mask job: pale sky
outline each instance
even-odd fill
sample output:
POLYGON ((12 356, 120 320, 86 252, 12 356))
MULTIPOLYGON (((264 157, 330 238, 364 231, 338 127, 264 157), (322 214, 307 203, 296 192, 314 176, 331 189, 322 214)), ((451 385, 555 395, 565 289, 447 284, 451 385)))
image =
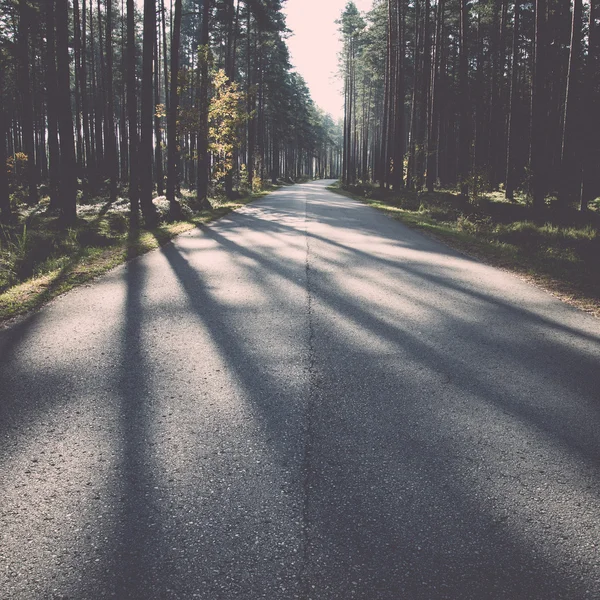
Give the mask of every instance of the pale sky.
MULTIPOLYGON (((286 0, 284 4, 287 26, 293 32, 287 41, 290 51, 292 64, 307 82, 313 99, 317 105, 337 119, 343 117, 343 102, 341 82, 336 76, 337 70, 337 56, 341 48, 338 35, 338 26, 334 23, 340 16, 348 0, 286 0)), ((353 0, 360 11, 367 11, 372 8, 373 0, 353 0)), ((141 10, 143 7, 143 0, 136 0, 141 10)))
MULTIPOLYGON (((287 16, 287 26, 293 33, 287 41, 291 56, 292 64, 307 82, 313 99, 317 105, 337 119, 343 115, 343 100, 340 80, 335 77, 337 70, 337 56, 341 48, 338 36, 338 26, 334 23, 340 16, 348 0, 287 0, 284 5, 284 11, 287 16)), ((372 9, 372 0, 354 0, 359 11, 366 11, 372 9)))

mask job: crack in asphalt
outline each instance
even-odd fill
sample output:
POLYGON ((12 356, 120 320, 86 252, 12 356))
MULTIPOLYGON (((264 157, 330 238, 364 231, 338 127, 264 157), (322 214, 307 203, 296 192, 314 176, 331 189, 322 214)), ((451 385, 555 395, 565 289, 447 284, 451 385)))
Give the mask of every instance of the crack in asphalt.
POLYGON ((304 476, 303 487, 303 565, 302 565, 300 586, 303 591, 303 598, 309 598, 310 583, 308 573, 308 568, 310 549, 310 493, 314 474, 311 468, 313 449, 313 411, 317 386, 316 367, 316 361, 314 345, 313 296, 311 288, 310 271, 310 237, 308 233, 308 198, 305 198, 305 233, 306 252, 305 259, 307 316, 308 326, 308 390, 305 421, 305 441, 302 472, 304 476))

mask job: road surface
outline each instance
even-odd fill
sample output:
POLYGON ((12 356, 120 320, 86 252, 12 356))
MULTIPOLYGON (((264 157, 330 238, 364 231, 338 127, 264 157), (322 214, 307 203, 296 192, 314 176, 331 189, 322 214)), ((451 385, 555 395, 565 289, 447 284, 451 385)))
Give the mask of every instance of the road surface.
POLYGON ((326 181, 285 188, 209 226, 201 228, 58 299, 22 323, 0 333, 0 598, 5 599, 271 599, 574 599, 600 596, 600 321, 511 276, 462 255, 399 224, 371 208, 325 190, 326 181))

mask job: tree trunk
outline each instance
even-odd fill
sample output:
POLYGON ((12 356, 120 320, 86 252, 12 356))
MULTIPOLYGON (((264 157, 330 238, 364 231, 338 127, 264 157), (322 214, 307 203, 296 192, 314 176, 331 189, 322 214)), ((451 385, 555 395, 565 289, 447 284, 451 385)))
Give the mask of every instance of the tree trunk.
POLYGON ((139 162, 138 149, 137 100, 136 69, 135 12, 134 14, 135 0, 127 0, 127 70, 126 74, 127 82, 127 106, 129 133, 129 195, 132 226, 138 225, 139 217, 139 189, 138 170, 139 162))
POLYGON ((413 63, 414 63, 413 84, 410 120, 410 129, 409 152, 407 171, 407 187, 410 189, 416 189, 416 146, 418 135, 418 114, 417 116, 419 97, 419 73, 420 67, 419 50, 421 43, 420 26, 420 0, 415 0, 415 19, 413 63))
POLYGON ((546 150, 547 138, 546 132, 547 124, 546 81, 546 0, 536 0, 535 7, 535 25, 534 48, 535 54, 531 101, 531 131, 530 158, 532 206, 534 212, 538 217, 544 209, 546 192, 547 148, 546 150))
POLYGON ((96 58, 94 30, 94 14, 92 0, 90 0, 89 10, 90 26, 91 73, 92 87, 92 95, 94 107, 94 128, 93 132, 94 142, 94 166, 92 187, 97 188, 103 171, 104 159, 104 149, 102 129, 103 129, 103 109, 101 95, 97 89, 101 86, 98 75, 98 68, 96 64, 96 58))
POLYGON ((580 198, 581 180, 581 162, 579 154, 579 147, 581 135, 580 120, 580 108, 579 104, 580 96, 579 84, 580 80, 580 64, 582 37, 582 0, 573 0, 573 7, 570 50, 565 97, 564 116, 561 146, 561 183, 559 197, 559 202, 562 209, 566 209, 568 205, 575 197, 580 198))
POLYGON ((176 0, 172 36, 171 59, 171 78, 169 106, 167 120, 167 196, 170 206, 171 218, 180 218, 181 208, 175 197, 179 175, 177 171, 178 138, 177 137, 177 120, 179 105, 179 96, 177 83, 179 74, 180 32, 181 28, 182 8, 181 0, 176 0))
POLYGON ((397 191, 404 187, 404 155, 405 133, 404 104, 405 98, 404 75, 404 43, 402 27, 403 4, 404 0, 396 0, 396 7, 391 16, 394 17, 392 25, 394 32, 395 49, 393 49, 394 63, 394 91, 393 95, 395 104, 394 109, 394 130, 393 163, 394 167, 392 183, 394 190, 397 191))
MULTIPOLYGON (((164 0, 160 0, 160 8, 162 25, 163 47, 163 62, 164 76, 165 96, 165 100, 167 115, 170 111, 170 105, 169 107, 170 99, 169 77, 168 66, 168 55, 167 48, 168 50, 166 27, 166 12, 164 0)), ((170 24, 173 28, 173 23, 170 24)), ((159 68, 157 64, 157 69, 159 68)))
POLYGON ((76 207, 77 185, 75 145, 71 103, 69 52, 68 46, 69 32, 68 0, 56 0, 56 44, 57 66, 57 101, 60 143, 60 189, 61 221, 66 226, 73 224, 76 220, 76 207))
POLYGON ((58 125, 56 75, 56 64, 55 29, 54 0, 46 0, 46 38, 47 42, 46 55, 46 85, 47 95, 46 99, 49 159, 49 180, 50 210, 60 210, 59 188, 60 156, 58 134, 58 125))
POLYGON ((519 40, 520 14, 520 4, 521 0, 514 0, 514 9, 513 32, 511 70, 510 100, 508 129, 505 186, 505 195, 506 199, 513 201, 516 184, 515 161, 516 127, 516 123, 518 72, 519 40))
POLYGON ((388 177, 389 161, 391 134, 393 125, 393 114, 391 94, 391 78, 394 67, 394 58, 392 54, 392 36, 393 38, 391 12, 393 4, 400 0, 388 0, 388 17, 386 41, 386 57, 384 77, 383 102, 383 110, 381 132, 378 157, 375 170, 375 179, 379 181, 380 189, 386 189, 388 182, 388 177))
MULTIPOLYGON (((164 179, 163 156, 163 143, 159 112, 155 108, 154 113, 155 151, 155 166, 157 193, 161 197, 164 193, 164 179)), ((154 74, 155 106, 160 103, 161 96, 160 93, 160 65, 159 30, 157 30, 157 35, 155 39, 154 49, 155 53, 154 74)))
POLYGON ((12 218, 10 202, 7 167, 7 139, 8 121, 6 111, 6 98, 4 98, 3 90, 5 89, 3 65, 0 65, 0 222, 5 224, 10 222, 12 218))
POLYGON ((139 167, 141 176, 139 180, 140 204, 146 227, 153 227, 157 224, 158 216, 153 203, 153 124, 154 106, 153 83, 153 64, 156 29, 156 5, 155 0, 144 0, 143 54, 142 59, 141 125, 141 140, 139 148, 139 167))
POLYGON ((459 64, 459 141, 458 164, 458 176, 461 194, 466 198, 468 194, 469 159, 470 137, 468 114, 469 107, 468 80, 468 30, 469 26, 468 19, 468 5, 467 0, 460 0, 460 41, 459 64))
POLYGON ((81 44, 81 28, 79 6, 79 0, 73 0, 74 31, 75 79, 75 103, 76 125, 76 157, 79 176, 83 173, 85 161, 83 146, 81 115, 81 88, 82 84, 81 79, 81 70, 80 65, 82 61, 81 44))
POLYGON ((113 67, 112 35, 113 19, 112 0, 105 0, 106 4, 106 21, 105 44, 106 75, 105 79, 106 91, 106 129, 107 135, 106 156, 106 165, 110 182, 110 201, 116 200, 117 195, 118 165, 118 158, 114 117, 113 67))
POLYGON ((38 202, 37 182, 37 174, 35 162, 35 152, 33 106, 33 100, 31 87, 29 47, 30 43, 30 31, 34 17, 33 10, 29 4, 28 0, 19 0, 18 10, 19 20, 16 44, 15 48, 18 56, 17 73, 17 84, 19 89, 23 151, 27 157, 25 172, 26 184, 28 188, 28 201, 31 206, 38 202))
POLYGON ((440 85, 439 83, 441 63, 442 43, 442 34, 445 4, 445 0, 438 0, 435 23, 434 54, 432 68, 428 133, 427 149, 426 186, 429 192, 434 192, 434 185, 437 175, 436 171, 437 143, 439 104, 440 95, 439 90, 440 85))
POLYGON ((246 65, 247 71, 247 112, 248 116, 247 129, 247 162, 248 184, 251 192, 253 190, 254 170, 254 155, 255 133, 255 120, 254 116, 255 100, 252 86, 254 81, 253 74, 252 63, 251 24, 251 17, 250 0, 247 0, 246 4, 247 16, 247 42, 246 49, 247 61, 246 65))
POLYGON ((589 7, 588 51, 586 67, 584 117, 586 125, 583 140, 584 144, 583 151, 583 183, 579 209, 586 212, 589 202, 600 195, 600 140, 598 133, 600 126, 600 102, 599 75, 598 71, 600 67, 600 33, 597 21, 599 16, 598 0, 590 0, 589 7))
POLYGON ((199 103, 200 115, 198 137, 198 160, 197 183, 197 200, 200 208, 207 209, 211 208, 208 198, 208 191, 210 160, 208 149, 209 86, 209 60, 210 56, 209 39, 210 0, 203 0, 202 21, 199 43, 200 63, 199 61, 200 75, 199 103))

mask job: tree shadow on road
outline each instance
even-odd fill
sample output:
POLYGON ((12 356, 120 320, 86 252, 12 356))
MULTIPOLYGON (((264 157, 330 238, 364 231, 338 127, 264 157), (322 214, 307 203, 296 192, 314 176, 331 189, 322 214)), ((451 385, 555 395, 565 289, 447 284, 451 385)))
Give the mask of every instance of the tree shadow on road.
MULTIPOLYGON (((462 286, 452 275, 431 274, 424 266, 394 265, 389 266, 405 276, 396 290, 399 300, 422 281, 437 287, 439 295, 458 294, 470 299, 473 306, 469 321, 445 311, 443 305, 430 307, 446 335, 454 330, 461 347, 437 348, 431 343, 436 334, 419 335, 411 322, 390 323, 325 275, 312 273, 309 284, 314 304, 339 316, 344 325, 321 322, 322 339, 316 341, 323 387, 329 392, 316 409, 316 443, 323 444, 313 463, 309 552, 314 576, 331 589, 346 589, 349 570, 356 569, 382 598, 407 593, 414 597, 472 597, 509 591, 513 597, 569 597, 584 590, 561 563, 566 556, 552 552, 542 534, 547 522, 536 511, 530 486, 541 478, 534 477, 520 485, 492 481, 523 451, 523 468, 530 470, 539 461, 555 472, 542 456, 547 453, 563 455, 563 467, 575 467, 569 481, 572 494, 599 499, 584 483, 592 472, 597 479, 598 450, 596 440, 598 405, 591 405, 594 422, 558 402, 547 402, 486 372, 490 346, 517 358, 521 369, 530 373, 532 387, 559 388, 572 367, 592 375, 579 391, 584 398, 592 399, 599 383, 593 353, 550 339, 540 339, 537 327, 548 325, 589 342, 598 338, 555 324, 499 299, 462 286), (390 365, 374 362, 367 346, 348 340, 346 328, 365 333, 396 348, 390 365), (427 390, 413 387, 403 362, 427 373, 423 380, 445 379, 449 398, 427 399, 427 390), (500 339, 483 324, 513 318, 521 317, 517 339, 500 339), (511 435, 504 437, 497 428, 505 426, 514 431, 523 427, 535 442, 535 448, 510 448, 511 435), (556 381, 548 382, 547 356, 560 360, 561 368, 552 373, 556 381), (321 573, 318 564, 330 551, 337 557, 321 573), (386 506, 386 515, 369 516, 376 505, 386 506), (492 437, 487 441, 476 428, 483 425, 492 437), (421 585, 422 580, 438 586, 439 593, 421 585), (506 581, 506 575, 519 564, 514 580, 506 581), (469 416, 470 406, 486 415, 469 416), (355 393, 349 391, 343 380, 352 381, 355 393), (372 391, 386 381, 379 396, 372 391), (499 460, 494 452, 509 453, 499 460), (369 365, 369 371, 361 372, 360 365, 369 365), (347 481, 347 487, 338 488, 341 480, 347 481), (531 331, 522 330, 523 319, 531 331), (536 527, 527 523, 538 518, 536 527)), ((287 408, 264 403, 264 389, 279 385, 276 379, 258 387, 246 374, 253 370, 252 357, 240 347, 239 338, 205 284, 198 269, 191 265, 192 253, 174 246, 165 252, 192 305, 258 409, 279 453, 287 444, 277 417, 287 408)), ((220 224, 201 230, 243 264, 255 265, 247 275, 262 285, 265 272, 291 282, 296 278, 298 265, 289 265, 279 256, 235 243, 235 232, 220 224)), ((344 248, 359 261, 373 259, 356 249, 344 248)), ((283 227, 271 221, 260 229, 280 233, 283 227)), ((251 225, 246 215, 236 220, 236 231, 251 225)), ((361 597, 371 597, 363 581, 361 597)))

